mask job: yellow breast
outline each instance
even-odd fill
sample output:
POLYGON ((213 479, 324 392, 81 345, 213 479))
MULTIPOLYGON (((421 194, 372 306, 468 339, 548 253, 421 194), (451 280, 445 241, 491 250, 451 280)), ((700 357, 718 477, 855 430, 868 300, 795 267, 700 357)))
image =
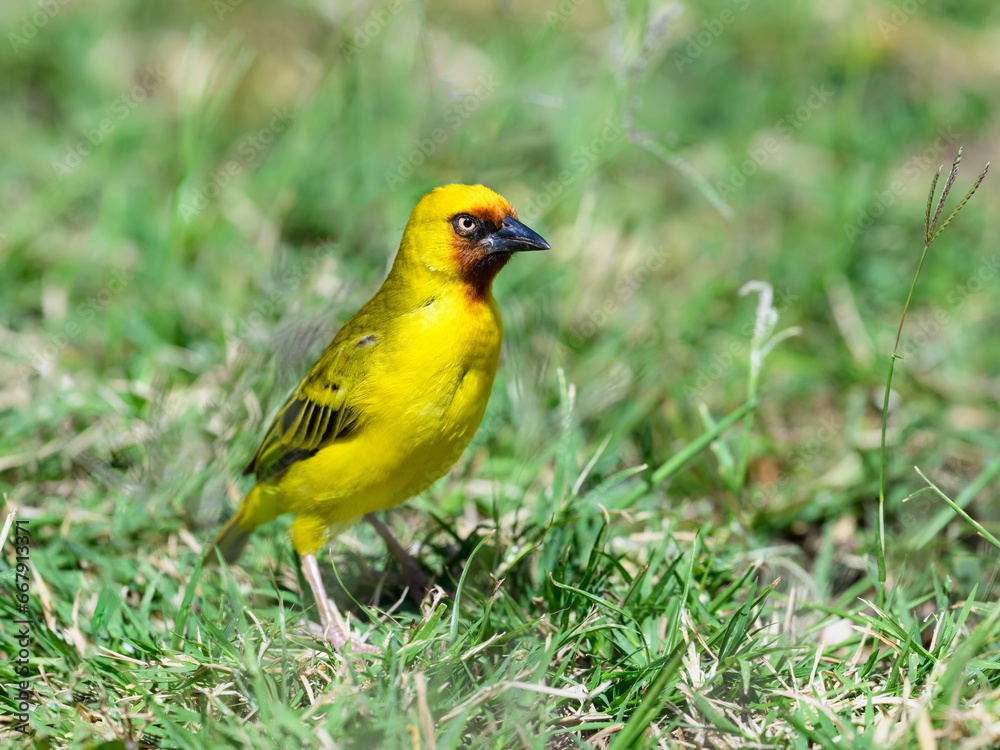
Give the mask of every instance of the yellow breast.
POLYGON ((483 417, 498 366, 502 337, 502 321, 493 296, 476 302, 460 292, 442 296, 400 318, 379 342, 360 390, 355 396, 366 412, 364 428, 290 467, 273 486, 261 486, 261 493, 284 512, 295 511, 298 515, 292 529, 293 544, 300 554, 318 550, 336 532, 366 513, 394 506, 426 489, 449 470, 467 447, 483 417))

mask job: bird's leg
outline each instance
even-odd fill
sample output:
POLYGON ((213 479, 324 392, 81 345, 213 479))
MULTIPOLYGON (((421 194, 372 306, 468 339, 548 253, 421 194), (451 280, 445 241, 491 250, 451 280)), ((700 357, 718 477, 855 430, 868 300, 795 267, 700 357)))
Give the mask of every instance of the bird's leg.
POLYGON ((375 529, 386 545, 388 550, 396 559, 402 567, 404 582, 408 586, 410 596, 419 604, 432 583, 418 563, 396 539, 387 526, 372 513, 368 513, 364 517, 375 529))
MULTIPOLYGON (((334 602, 327 597, 316 558, 314 554, 306 554, 301 556, 303 571, 316 601, 322 624, 322 632, 319 637, 334 646, 338 650, 342 650, 349 640, 344 628, 341 624, 342 620, 334 602)), ((350 637, 353 654, 372 654, 379 653, 379 648, 350 637)))

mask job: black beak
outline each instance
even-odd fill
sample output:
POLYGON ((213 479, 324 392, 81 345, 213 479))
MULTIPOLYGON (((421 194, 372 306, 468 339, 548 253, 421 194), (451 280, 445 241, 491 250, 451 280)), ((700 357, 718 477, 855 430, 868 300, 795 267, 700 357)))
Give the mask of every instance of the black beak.
POLYGON ((513 218, 508 216, 504 220, 502 227, 486 237, 479 243, 481 248, 488 254, 503 252, 542 250, 549 249, 549 245, 541 236, 525 225, 513 218))

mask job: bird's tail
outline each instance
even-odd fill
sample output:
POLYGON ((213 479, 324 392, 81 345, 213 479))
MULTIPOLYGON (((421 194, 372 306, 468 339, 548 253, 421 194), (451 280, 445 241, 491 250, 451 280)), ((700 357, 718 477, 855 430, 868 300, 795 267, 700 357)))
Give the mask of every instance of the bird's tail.
POLYGON ((208 565, 217 561, 215 549, 219 549, 227 563, 232 563, 236 561, 245 547, 251 533, 258 524, 257 513, 257 508, 259 501, 259 489, 256 485, 246 496, 234 515, 228 521, 205 552, 202 565, 208 565))

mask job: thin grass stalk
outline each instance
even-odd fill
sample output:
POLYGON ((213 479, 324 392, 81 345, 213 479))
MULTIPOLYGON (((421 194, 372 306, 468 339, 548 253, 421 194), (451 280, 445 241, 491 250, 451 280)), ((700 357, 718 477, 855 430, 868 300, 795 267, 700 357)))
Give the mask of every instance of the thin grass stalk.
POLYGON ((947 181, 936 207, 932 221, 931 214, 936 189, 943 167, 939 167, 932 180, 925 211, 924 234, 924 247, 904 305, 889 365, 883 402, 879 466, 879 490, 878 521, 876 533, 877 583, 878 605, 884 605, 885 585, 887 578, 885 558, 885 529, 884 525, 886 442, 889 401, 895 362, 899 358, 898 349, 905 320, 916 285, 930 246, 942 231, 967 203, 984 179, 989 167, 988 162, 973 186, 964 198, 938 228, 938 222, 944 205, 954 183, 963 152, 959 147, 947 181))

